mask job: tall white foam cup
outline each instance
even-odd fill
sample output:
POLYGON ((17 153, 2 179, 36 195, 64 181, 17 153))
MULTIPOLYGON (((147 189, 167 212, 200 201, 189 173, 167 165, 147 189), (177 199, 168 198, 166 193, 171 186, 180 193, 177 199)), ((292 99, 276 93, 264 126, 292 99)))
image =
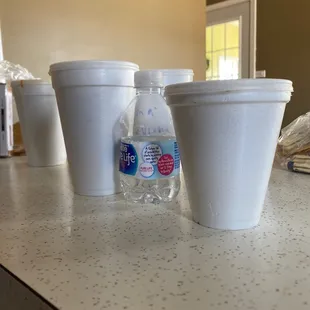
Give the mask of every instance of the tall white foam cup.
POLYGON ((55 93, 50 83, 39 80, 24 80, 12 83, 13 92, 15 99, 20 121, 22 133, 26 151, 29 166, 39 167, 60 165, 66 162, 66 153, 62 130, 56 100, 55 93))
POLYGON ((180 84, 168 86, 165 93, 168 104, 171 109, 184 172, 185 179, 194 221, 204 226, 219 229, 235 230, 251 228, 259 223, 270 176, 278 137, 286 104, 290 101, 292 90, 292 81, 267 79, 246 79, 238 80, 199 82, 180 84))
POLYGON ((174 84, 181 83, 192 82, 193 80, 194 75, 193 70, 189 69, 158 69, 159 72, 160 70, 163 74, 163 86, 165 87, 169 85, 174 84))
POLYGON ((104 196, 121 192, 118 168, 119 146, 121 135, 121 129, 119 123, 120 116, 135 95, 134 84, 134 74, 139 68, 136 64, 117 61, 79 61, 58 63, 51 65, 50 72, 57 99, 64 135, 73 186, 76 194, 91 196, 104 196))
POLYGON ((164 96, 164 88, 169 85, 180 83, 192 82, 193 80, 194 74, 193 70, 189 69, 156 69, 151 71, 158 71, 162 73, 163 75, 163 88, 162 93, 164 96))

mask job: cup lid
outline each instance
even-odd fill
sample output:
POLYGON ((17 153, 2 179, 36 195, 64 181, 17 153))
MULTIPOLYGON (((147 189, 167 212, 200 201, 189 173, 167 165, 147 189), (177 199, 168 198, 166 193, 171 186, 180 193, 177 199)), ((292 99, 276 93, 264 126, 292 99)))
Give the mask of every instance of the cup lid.
POLYGON ((170 85, 166 87, 165 92, 165 96, 181 95, 194 94, 212 94, 232 92, 243 91, 257 91, 261 90, 266 91, 284 91, 293 92, 292 81, 288 80, 280 79, 238 79, 236 80, 230 80, 210 81, 192 82, 170 85))
POLYGON ((127 69, 131 69, 135 71, 139 71, 139 67, 137 64, 129 62, 123 61, 113 61, 93 60, 80 60, 76 61, 69 61, 56 63, 51 65, 50 68, 50 72, 54 71, 67 70, 73 70, 94 69, 127 69))

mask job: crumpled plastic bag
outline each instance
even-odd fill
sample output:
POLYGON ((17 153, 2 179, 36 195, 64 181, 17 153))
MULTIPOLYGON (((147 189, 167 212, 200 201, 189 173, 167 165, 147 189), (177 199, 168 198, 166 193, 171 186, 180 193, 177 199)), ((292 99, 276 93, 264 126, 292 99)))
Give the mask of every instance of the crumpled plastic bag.
POLYGON ((4 61, 0 61, 0 82, 6 82, 16 80, 20 80, 35 79, 35 77, 25 68, 18 64, 15 64, 5 60, 4 61))
POLYGON ((309 112, 294 120, 294 121, 284 128, 282 129, 281 134, 278 141, 277 149, 275 159, 278 164, 282 167, 291 171, 298 172, 310 173, 310 112, 309 112))

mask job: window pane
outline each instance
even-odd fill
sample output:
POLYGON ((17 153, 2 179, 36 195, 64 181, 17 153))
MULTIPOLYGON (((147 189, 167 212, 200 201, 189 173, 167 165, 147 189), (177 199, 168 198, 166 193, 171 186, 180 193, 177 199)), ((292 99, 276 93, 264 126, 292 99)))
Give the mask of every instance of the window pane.
POLYGON ((206 30, 206 52, 211 52, 212 50, 212 27, 207 27, 206 30))
POLYGON ((219 73, 220 79, 238 79, 239 77, 239 60, 238 49, 228 50, 226 52, 226 56, 224 57, 220 57, 219 62, 219 73))
POLYGON ((220 24, 212 26, 213 30, 213 51, 216 51, 221 50, 225 48, 225 24, 223 23, 224 24, 220 24))
POLYGON ((232 79, 236 79, 241 77, 240 63, 239 61, 240 57, 239 53, 239 49, 235 48, 237 49, 230 49, 226 51, 226 66, 227 70, 228 78, 232 79))
POLYGON ((238 48, 239 46, 239 20, 235 20, 237 21, 227 22, 226 25, 226 48, 238 48))
POLYGON ((226 56, 228 57, 232 57, 239 58, 239 49, 237 48, 233 48, 235 49, 230 49, 226 50, 226 56))
POLYGON ((239 78, 241 70, 240 69, 240 41, 240 29, 241 25, 239 20, 227 22, 206 27, 206 78, 210 80, 225 79, 234 79, 239 78))
POLYGON ((214 52, 212 55, 212 69, 212 77, 215 79, 219 79, 220 77, 220 67, 219 69, 220 63, 220 59, 223 58, 225 59, 225 54, 223 49, 222 51, 214 52))

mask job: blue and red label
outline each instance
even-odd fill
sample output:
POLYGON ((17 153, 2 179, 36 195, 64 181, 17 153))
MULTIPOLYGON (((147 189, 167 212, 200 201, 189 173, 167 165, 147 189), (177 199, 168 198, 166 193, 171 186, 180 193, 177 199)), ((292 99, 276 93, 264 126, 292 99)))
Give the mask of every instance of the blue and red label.
POLYGON ((129 143, 121 142, 120 153, 120 163, 119 170, 123 173, 141 179, 147 179, 151 180, 165 178, 169 178, 173 176, 177 176, 179 174, 180 166, 180 159, 178 146, 175 139, 169 139, 161 141, 135 142, 129 143))

